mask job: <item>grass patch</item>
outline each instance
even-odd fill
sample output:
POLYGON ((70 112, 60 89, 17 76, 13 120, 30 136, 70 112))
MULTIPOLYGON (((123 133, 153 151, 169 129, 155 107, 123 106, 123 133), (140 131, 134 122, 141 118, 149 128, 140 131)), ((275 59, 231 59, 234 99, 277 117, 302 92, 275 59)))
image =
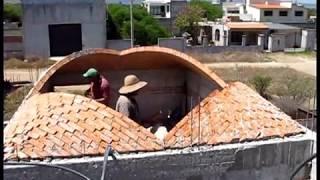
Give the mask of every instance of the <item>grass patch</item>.
POLYGON ((249 81, 255 77, 260 75, 264 76, 268 76, 272 78, 272 83, 270 87, 270 92, 273 94, 277 94, 277 92, 281 86, 285 83, 289 77, 297 77, 303 79, 309 79, 313 80, 314 84, 314 88, 316 85, 316 81, 315 77, 295 70, 290 68, 262 68, 242 67, 238 67, 236 68, 211 68, 214 72, 224 80, 227 82, 238 81, 242 82, 248 85, 253 88, 250 82, 249 81))
POLYGON ((26 86, 24 86, 19 88, 5 96, 4 101, 4 120, 8 120, 11 119, 11 118, 18 108, 29 91, 31 90, 32 86, 30 85, 26 86))
POLYGON ((311 97, 313 97, 316 86, 316 81, 315 77, 289 68, 261 68, 241 67, 236 68, 211 68, 217 75, 227 82, 239 81, 247 85, 253 89, 255 89, 253 85, 250 81, 257 76, 271 77, 271 83, 267 91, 271 102, 293 118, 296 116, 297 108, 299 107, 303 107, 307 108, 310 101, 313 101, 311 97))
POLYGON ((204 63, 219 62, 270 62, 271 60, 266 54, 258 52, 238 52, 224 51, 226 52, 216 53, 211 53, 213 54, 206 53, 202 54, 196 53, 188 54, 190 55, 196 59, 204 63))
POLYGON ((316 53, 317 52, 313 51, 307 50, 309 51, 297 52, 284 52, 284 54, 293 56, 297 56, 298 54, 298 56, 313 57, 315 58, 316 57, 316 53))
POLYGON ((56 61, 48 60, 39 59, 35 60, 30 60, 30 62, 26 62, 22 60, 13 58, 10 59, 5 61, 4 62, 4 68, 7 69, 21 69, 38 68, 46 68, 51 66, 56 63, 56 61))

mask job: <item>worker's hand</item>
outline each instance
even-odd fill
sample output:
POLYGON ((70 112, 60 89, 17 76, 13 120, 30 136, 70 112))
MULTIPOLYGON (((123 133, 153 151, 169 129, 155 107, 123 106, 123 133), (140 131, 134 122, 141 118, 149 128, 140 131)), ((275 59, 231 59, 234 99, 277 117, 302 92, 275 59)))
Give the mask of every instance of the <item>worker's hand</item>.
POLYGON ((86 97, 90 97, 91 99, 90 90, 91 89, 89 89, 85 91, 84 96, 86 97))

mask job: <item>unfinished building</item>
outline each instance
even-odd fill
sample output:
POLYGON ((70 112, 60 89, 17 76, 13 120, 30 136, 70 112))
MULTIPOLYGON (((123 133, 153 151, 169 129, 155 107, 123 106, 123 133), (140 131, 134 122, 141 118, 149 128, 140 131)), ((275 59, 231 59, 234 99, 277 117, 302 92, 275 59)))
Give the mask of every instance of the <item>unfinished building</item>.
MULTIPOLYGON (((190 56, 171 49, 158 47, 138 47, 119 52, 105 49, 89 49, 71 54, 51 67, 47 71, 34 86, 4 130, 4 161, 38 161, 65 166, 79 171, 93 179, 100 178, 104 159, 103 155, 108 144, 117 152, 117 159, 108 161, 106 176, 110 179, 180 179, 196 180, 254 179, 287 179, 292 171, 297 165, 310 156, 313 144, 309 131, 294 121, 288 116, 247 86, 239 82, 227 84, 212 71, 190 56), (111 83, 111 106, 107 107, 83 96, 54 91, 57 86, 77 85, 87 83, 80 75, 90 67, 97 68, 111 83), (139 124, 114 110, 115 101, 118 96, 117 91, 123 82, 123 78, 131 72, 150 83, 137 98, 144 124, 139 124), (158 121, 169 121, 168 134, 162 139, 158 138, 146 128, 157 122, 150 122, 146 117, 160 111, 166 115, 158 121), (168 115, 176 114, 175 118, 168 118, 168 115)), ((79 179, 74 175, 52 169, 24 166, 14 167, 6 166, 4 170, 4 177, 12 179, 79 179)), ((307 171, 301 171, 297 177, 303 177, 307 171)))

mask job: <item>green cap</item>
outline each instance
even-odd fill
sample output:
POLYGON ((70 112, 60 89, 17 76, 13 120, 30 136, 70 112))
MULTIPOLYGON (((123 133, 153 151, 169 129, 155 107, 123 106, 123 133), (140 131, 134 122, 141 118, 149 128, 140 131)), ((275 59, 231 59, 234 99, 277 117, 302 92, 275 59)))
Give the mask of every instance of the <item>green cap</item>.
POLYGON ((83 74, 83 77, 88 78, 95 77, 100 74, 99 73, 95 68, 91 68, 87 70, 86 73, 83 74))

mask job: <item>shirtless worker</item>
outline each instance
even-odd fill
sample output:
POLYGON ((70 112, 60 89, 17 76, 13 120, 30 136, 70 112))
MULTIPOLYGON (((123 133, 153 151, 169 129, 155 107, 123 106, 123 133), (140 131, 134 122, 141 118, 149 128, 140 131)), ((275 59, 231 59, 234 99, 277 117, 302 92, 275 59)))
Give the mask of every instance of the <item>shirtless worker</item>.
POLYGON ((94 68, 90 68, 83 74, 83 78, 84 77, 90 81, 90 88, 86 91, 85 96, 89 97, 100 103, 104 104, 104 105, 108 106, 110 98, 110 88, 108 80, 103 76, 94 68))

